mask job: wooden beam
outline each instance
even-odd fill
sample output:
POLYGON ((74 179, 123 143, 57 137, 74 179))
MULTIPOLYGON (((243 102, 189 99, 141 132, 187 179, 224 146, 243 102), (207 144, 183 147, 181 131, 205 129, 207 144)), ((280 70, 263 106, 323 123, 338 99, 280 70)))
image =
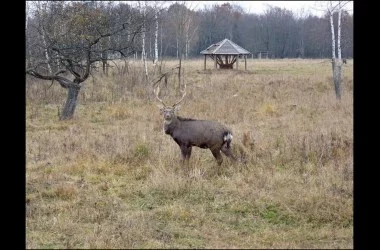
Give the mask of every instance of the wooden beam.
POLYGON ((236 55, 234 55, 232 61, 231 59, 231 64, 235 63, 236 59, 237 59, 236 55))
POLYGON ((217 56, 215 54, 214 65, 215 70, 217 67, 217 56))
POLYGON ((208 55, 204 55, 204 70, 206 70, 206 56, 208 55))
POLYGON ((220 55, 216 55, 216 59, 218 64, 220 65, 224 65, 224 63, 220 55))
POLYGON ((237 55, 236 58, 236 68, 238 71, 238 61, 239 63, 238 59, 239 55, 237 55))
POLYGON ((245 63, 245 70, 247 70, 247 57, 248 56, 244 55, 245 63))

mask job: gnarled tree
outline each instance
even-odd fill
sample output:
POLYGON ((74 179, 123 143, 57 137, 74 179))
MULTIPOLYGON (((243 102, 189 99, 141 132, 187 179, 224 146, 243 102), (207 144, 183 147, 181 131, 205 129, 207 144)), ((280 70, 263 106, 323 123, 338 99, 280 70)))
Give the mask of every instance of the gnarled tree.
POLYGON ((134 37, 141 32, 142 21, 137 12, 130 8, 129 14, 118 15, 119 11, 120 5, 115 5, 114 10, 102 11, 105 9, 98 6, 100 2, 49 2, 45 2, 46 8, 39 8, 38 17, 32 16, 34 22, 28 25, 29 33, 34 44, 30 44, 32 58, 30 66, 26 69, 26 73, 37 78, 59 83, 60 86, 68 90, 67 98, 63 110, 60 115, 61 120, 71 119, 74 114, 77 103, 78 95, 83 83, 89 76, 93 67, 98 63, 110 58, 104 58, 104 55, 127 56, 127 53, 133 53, 134 47, 134 37), (127 42, 126 36, 131 37, 127 42), (50 57, 45 57, 47 53, 50 57), (51 70, 47 67, 51 66, 51 70))

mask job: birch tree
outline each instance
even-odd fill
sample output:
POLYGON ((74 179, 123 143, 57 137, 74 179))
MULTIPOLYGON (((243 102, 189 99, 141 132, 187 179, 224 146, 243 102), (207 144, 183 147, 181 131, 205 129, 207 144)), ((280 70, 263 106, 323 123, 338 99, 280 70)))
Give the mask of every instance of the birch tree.
POLYGON ((29 13, 29 5, 27 0, 26 2, 26 10, 25 27, 26 44, 26 57, 27 61, 26 62, 28 68, 31 64, 31 59, 30 50, 29 48, 30 44, 28 36, 28 29, 29 13))
POLYGON ((52 70, 50 61, 50 57, 46 40, 46 26, 45 28, 46 21, 43 20, 46 18, 47 12, 47 7, 49 3, 46 1, 33 1, 32 3, 34 6, 36 14, 36 18, 38 19, 38 23, 41 25, 39 34, 42 41, 42 45, 44 49, 45 63, 46 61, 47 68, 49 73, 52 74, 52 70))
POLYGON ((143 22, 141 36, 142 41, 142 45, 141 60, 142 60, 144 69, 145 77, 146 82, 148 83, 148 72, 146 58, 146 50, 145 46, 146 40, 146 26, 147 28, 146 21, 146 12, 147 4, 145 0, 144 5, 141 5, 139 1, 139 8, 142 8, 142 18, 143 22))
POLYGON ((350 1, 329 1, 326 5, 327 12, 329 17, 330 25, 331 38, 332 52, 332 63, 333 79, 335 91, 336 96, 337 100, 341 100, 341 94, 342 90, 341 85, 343 73, 342 64, 343 64, 341 54, 341 14, 343 7, 350 1), (337 39, 335 36, 334 15, 337 14, 337 39), (337 51, 338 57, 335 56, 337 51))
POLYGON ((154 12, 155 27, 154 40, 154 58, 153 63, 155 66, 158 60, 158 30, 159 26, 158 19, 158 12, 157 5, 154 12))
POLYGON ((330 11, 331 35, 332 33, 332 47, 333 53, 332 58, 333 78, 336 96, 336 97, 339 101, 341 98, 341 90, 342 70, 341 49, 340 45, 341 35, 341 7, 340 2, 339 0, 336 12, 338 12, 338 32, 337 41, 338 57, 336 60, 335 53, 335 45, 334 28, 333 17, 334 11, 330 11))

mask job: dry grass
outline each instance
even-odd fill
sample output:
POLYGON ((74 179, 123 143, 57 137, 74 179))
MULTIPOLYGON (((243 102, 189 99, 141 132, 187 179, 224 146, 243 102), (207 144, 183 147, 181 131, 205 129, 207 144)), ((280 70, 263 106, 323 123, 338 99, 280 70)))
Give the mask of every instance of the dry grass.
MULTIPOLYGON (((180 111, 181 116, 217 120, 233 128, 235 152, 247 160, 247 164, 232 164, 227 158, 219 169, 209 150, 194 148, 188 172, 179 165, 180 150, 173 140, 162 132, 162 120, 155 102, 142 82, 141 66, 135 61, 128 65, 128 74, 123 75, 115 68, 108 77, 98 74, 89 79, 81 93, 74 120, 58 122, 57 111, 64 101, 66 93, 58 86, 49 87, 50 83, 27 80, 26 135, 26 248, 353 248, 353 60, 344 65, 343 95, 340 103, 336 102, 331 77, 331 65, 329 60, 285 60, 248 60, 248 72, 233 70, 203 70, 203 60, 185 61, 188 94, 180 111)), ((177 99, 174 80, 163 91, 169 103, 177 99)), ((169 68, 177 62, 169 61, 165 67, 169 68)))

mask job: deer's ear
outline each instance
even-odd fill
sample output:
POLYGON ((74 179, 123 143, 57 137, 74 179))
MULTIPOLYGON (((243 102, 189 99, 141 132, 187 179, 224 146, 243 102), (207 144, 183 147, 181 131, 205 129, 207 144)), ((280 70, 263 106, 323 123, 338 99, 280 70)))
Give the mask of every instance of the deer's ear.
POLYGON ((165 107, 164 109, 164 107, 160 107, 160 114, 163 114, 164 112, 165 107))
POLYGON ((178 105, 174 107, 174 112, 176 112, 180 110, 180 106, 178 105))

